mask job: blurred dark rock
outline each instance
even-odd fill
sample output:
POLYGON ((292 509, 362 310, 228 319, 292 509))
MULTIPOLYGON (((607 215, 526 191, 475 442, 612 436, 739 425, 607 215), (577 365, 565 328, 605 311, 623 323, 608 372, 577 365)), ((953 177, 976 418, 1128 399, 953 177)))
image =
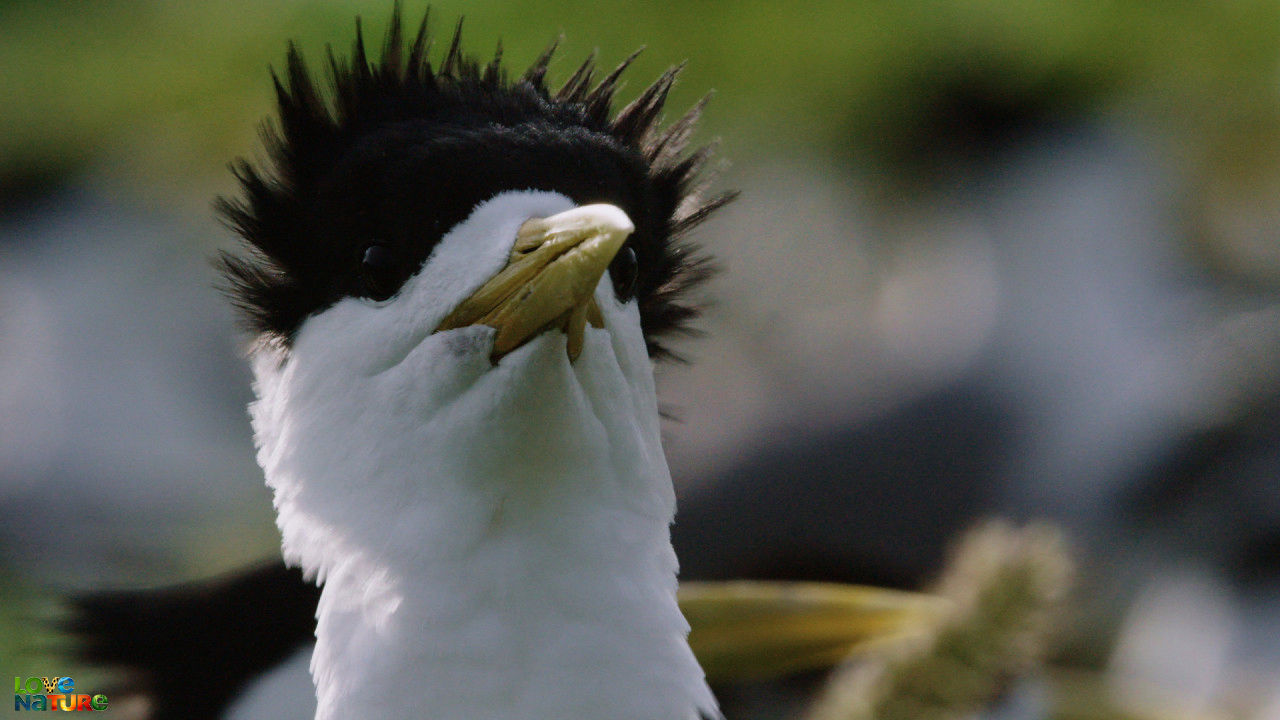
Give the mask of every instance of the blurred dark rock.
POLYGON ((705 485, 682 498, 672 538, 681 559, 682 576, 692 579, 744 578, 839 581, 913 588, 939 570, 947 544, 975 518, 996 509, 996 468, 1009 417, 989 396, 959 389, 926 397, 863 424, 815 428, 756 447, 705 485))

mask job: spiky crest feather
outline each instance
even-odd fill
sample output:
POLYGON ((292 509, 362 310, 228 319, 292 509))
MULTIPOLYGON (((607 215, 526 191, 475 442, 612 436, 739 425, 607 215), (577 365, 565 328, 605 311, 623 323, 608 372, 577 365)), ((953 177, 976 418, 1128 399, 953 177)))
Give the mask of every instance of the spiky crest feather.
POLYGON ((244 193, 240 200, 219 199, 218 210, 243 239, 249 255, 222 254, 221 262, 233 299, 253 331, 286 347, 303 319, 349 293, 309 286, 302 279, 319 264, 333 261, 309 234, 307 203, 339 156, 380 126, 450 113, 513 125, 529 119, 602 136, 643 162, 651 195, 660 200, 662 218, 651 248, 636 247, 644 271, 637 288, 643 326, 653 357, 671 356, 659 339, 685 329, 699 309, 688 300, 688 291, 710 276, 708 265, 681 237, 735 195, 731 193, 704 196, 705 183, 693 183, 713 149, 709 145, 684 154, 707 97, 664 130, 660 126, 660 114, 683 65, 669 69, 624 109, 611 114, 620 77, 640 53, 636 51, 596 83, 596 60, 593 52, 558 90, 550 91, 545 77, 560 41, 553 42, 517 80, 509 81, 501 63, 502 46, 485 66, 462 50, 462 22, 458 23, 438 68, 428 58, 431 44, 425 15, 406 55, 400 8, 396 5, 379 61, 369 62, 359 19, 350 60, 344 64, 330 50, 327 55, 332 92, 328 100, 317 88, 296 45, 289 46, 283 80, 273 72, 279 117, 262 131, 271 162, 264 172, 242 159, 232 166, 244 193))

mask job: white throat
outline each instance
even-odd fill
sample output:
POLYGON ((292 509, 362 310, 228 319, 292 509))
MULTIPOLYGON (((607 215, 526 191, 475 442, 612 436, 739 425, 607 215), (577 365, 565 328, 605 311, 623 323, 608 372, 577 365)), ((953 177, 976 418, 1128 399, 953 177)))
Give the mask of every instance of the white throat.
POLYGON ((285 361, 265 352, 255 361, 257 400, 251 408, 261 464, 274 491, 286 559, 323 580, 312 668, 321 720, 356 718, 687 720, 719 713, 685 638, 688 628, 675 602, 677 562, 668 537, 675 499, 660 442, 656 397, 635 303, 618 304, 606 276, 596 291, 607 329, 588 328, 582 355, 570 365, 561 332, 546 333, 490 366, 491 329, 476 326, 430 335, 444 313, 501 266, 519 224, 530 216, 554 214, 573 205, 557 193, 506 193, 482 205, 442 241, 423 269, 389 302, 347 299, 306 321, 285 361))

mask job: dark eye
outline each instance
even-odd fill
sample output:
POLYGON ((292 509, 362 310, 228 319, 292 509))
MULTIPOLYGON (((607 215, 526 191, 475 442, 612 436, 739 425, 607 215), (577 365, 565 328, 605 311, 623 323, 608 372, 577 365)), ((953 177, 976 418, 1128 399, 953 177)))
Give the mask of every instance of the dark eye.
POLYGON ((624 246, 618 253, 610 264, 609 271, 615 291, 616 296, 620 302, 626 302, 634 297, 638 268, 637 256, 631 247, 624 246))
POLYGON ((385 245, 370 245, 364 252, 361 264, 360 277, 363 293, 372 299, 379 301, 387 299, 399 289, 400 267, 398 253, 385 245))

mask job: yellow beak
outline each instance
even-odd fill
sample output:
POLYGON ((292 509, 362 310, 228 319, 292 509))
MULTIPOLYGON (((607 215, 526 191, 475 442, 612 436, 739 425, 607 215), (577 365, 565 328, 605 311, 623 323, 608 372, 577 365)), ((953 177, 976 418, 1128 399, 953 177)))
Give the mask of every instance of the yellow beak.
POLYGON ((558 327, 568 335, 568 356, 575 360, 583 346, 586 323, 602 328, 603 320, 593 295, 600 279, 634 227, 626 213, 610 204, 594 204, 579 207, 545 218, 531 218, 520 227, 507 265, 446 316, 436 330, 440 331, 473 325, 487 325, 497 330, 491 357, 493 363, 545 330, 558 327))
POLYGON ((692 627, 688 642, 712 682, 771 679, 834 666, 855 654, 927 638, 954 610, 952 602, 945 597, 854 585, 794 582, 735 581, 727 582, 681 582, 679 589, 680 608, 692 627))

